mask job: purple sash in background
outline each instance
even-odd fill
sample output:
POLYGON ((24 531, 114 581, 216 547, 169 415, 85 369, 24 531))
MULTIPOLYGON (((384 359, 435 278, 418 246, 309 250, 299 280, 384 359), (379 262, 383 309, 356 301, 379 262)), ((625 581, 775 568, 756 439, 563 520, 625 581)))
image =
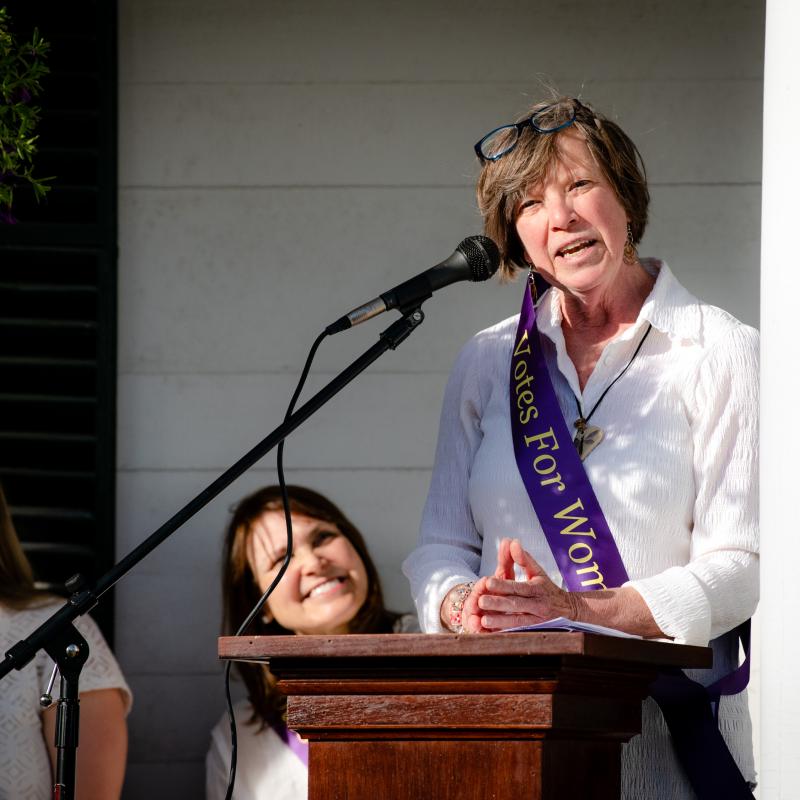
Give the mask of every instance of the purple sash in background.
MULTIPOLYGON (((560 410, 540 344, 535 309, 527 283, 512 353, 509 390, 512 436, 518 470, 568 591, 584 591, 619 587, 629 579, 614 540, 560 410)), ((650 687, 650 694, 659 706, 670 731, 677 756, 699 800, 752 800, 753 796, 719 731, 717 720, 720 696, 742 692, 749 682, 749 652, 750 620, 731 633, 741 639, 745 649, 745 662, 738 668, 706 689, 679 670, 664 671, 650 687)))
POLYGON ((307 769, 308 766, 308 743, 301 740, 294 731, 291 730, 282 722, 273 723, 272 727, 284 743, 297 757, 304 764, 307 769))

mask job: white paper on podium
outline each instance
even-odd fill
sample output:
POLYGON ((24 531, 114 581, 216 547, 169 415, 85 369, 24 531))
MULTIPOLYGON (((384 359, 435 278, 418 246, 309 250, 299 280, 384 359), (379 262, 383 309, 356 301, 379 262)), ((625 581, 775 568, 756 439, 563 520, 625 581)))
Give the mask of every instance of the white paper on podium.
POLYGON ((602 626, 589 623, 583 623, 560 617, 532 625, 509 628, 503 630, 502 632, 523 632, 532 631, 553 630, 575 632, 584 632, 617 637, 624 638, 641 639, 641 636, 602 626))

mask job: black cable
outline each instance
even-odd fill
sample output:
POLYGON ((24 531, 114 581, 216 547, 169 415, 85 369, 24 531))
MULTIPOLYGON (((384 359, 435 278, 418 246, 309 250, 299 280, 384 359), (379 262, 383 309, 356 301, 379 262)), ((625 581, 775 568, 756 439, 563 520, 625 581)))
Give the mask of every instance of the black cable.
MULTIPOLYGON (((283 455, 285 439, 278 444, 277 457, 277 468, 283 503, 287 532, 286 554, 277 575, 234 635, 241 636, 261 610, 269 597, 284 575, 291 559, 293 544, 292 528, 288 492, 286 487, 283 469, 283 455)), ((236 776, 237 756, 238 747, 236 726, 230 690, 230 674, 232 661, 227 661, 225 669, 225 691, 231 734, 231 761, 228 785, 225 800, 231 800, 236 776)), ((307 378, 312 362, 323 339, 330 334, 323 330, 314 342, 310 350, 297 385, 285 415, 284 422, 291 417, 307 378)))

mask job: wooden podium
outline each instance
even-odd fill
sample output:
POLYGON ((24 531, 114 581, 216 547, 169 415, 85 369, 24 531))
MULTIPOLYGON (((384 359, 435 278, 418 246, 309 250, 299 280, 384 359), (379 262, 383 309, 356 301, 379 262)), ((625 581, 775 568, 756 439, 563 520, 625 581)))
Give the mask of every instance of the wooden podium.
POLYGON ((641 704, 659 667, 708 668, 712 662, 710 649, 581 633, 545 632, 463 636, 410 634, 326 636, 223 637, 219 641, 220 658, 266 662, 288 698, 288 725, 309 740, 309 800, 485 800, 550 799, 615 800, 620 796, 620 745, 641 731, 641 704))

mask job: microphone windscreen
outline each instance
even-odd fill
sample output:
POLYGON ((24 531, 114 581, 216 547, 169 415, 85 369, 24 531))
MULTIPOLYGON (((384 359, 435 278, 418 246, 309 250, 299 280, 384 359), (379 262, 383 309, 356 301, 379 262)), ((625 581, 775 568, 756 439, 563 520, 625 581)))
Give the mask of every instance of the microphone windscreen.
POLYGON ((463 254, 467 261, 470 271, 470 281, 478 282, 487 280, 497 271, 500 260, 499 249, 493 240, 483 235, 475 235, 464 239, 456 249, 463 254))

